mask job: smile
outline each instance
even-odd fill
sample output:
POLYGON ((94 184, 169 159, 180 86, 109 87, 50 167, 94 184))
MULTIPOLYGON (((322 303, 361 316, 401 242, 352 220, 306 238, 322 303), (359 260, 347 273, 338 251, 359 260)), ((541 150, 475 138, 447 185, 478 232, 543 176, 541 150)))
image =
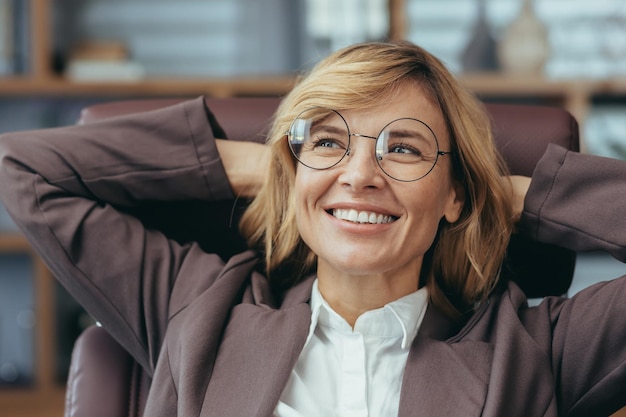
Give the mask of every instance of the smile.
POLYGON ((359 211, 352 209, 332 209, 332 215, 336 218, 356 223, 381 224, 390 223, 396 220, 395 216, 385 215, 379 213, 363 211, 359 211))

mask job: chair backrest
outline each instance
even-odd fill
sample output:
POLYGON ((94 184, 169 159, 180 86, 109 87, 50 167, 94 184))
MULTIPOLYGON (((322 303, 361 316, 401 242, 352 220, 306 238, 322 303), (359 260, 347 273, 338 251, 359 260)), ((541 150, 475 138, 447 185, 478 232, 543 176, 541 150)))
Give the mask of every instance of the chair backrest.
MULTIPOLYGON (((566 110, 550 107, 503 104, 485 104, 491 117, 496 144, 512 174, 531 176, 537 162, 549 144, 554 143, 575 151, 579 150, 578 123, 566 110)), ((133 213, 150 226, 162 230, 179 241, 197 240, 205 249, 227 257, 243 249, 243 244, 236 230, 237 215, 241 213, 245 201, 233 210, 233 202, 224 202, 207 206, 202 203, 178 203, 173 207, 165 203, 150 202, 148 207, 138 207, 133 213), (219 236, 218 242, 209 240, 209 236, 219 236), (183 209, 187 216, 176 216, 183 209), (207 210, 215 215, 207 216, 207 210), (215 223, 215 218, 223 220, 215 223)), ((503 271, 505 277, 515 280, 530 298, 564 294, 571 283, 575 260, 575 253, 561 248, 537 243, 521 236, 513 236, 503 271)), ((270 126, 271 119, 281 98, 205 98, 207 104, 230 139, 264 141, 270 126)), ((151 110, 180 102, 180 99, 155 99, 151 100, 131 100, 93 105, 83 110, 79 123, 86 123, 135 112, 151 110)))
MULTIPOLYGON (((93 328, 81 335, 76 344, 68 381, 67 417, 130 416, 141 416, 149 381, 130 357, 101 328, 93 328), (93 367, 92 362, 102 362, 102 356, 92 358, 84 352, 95 344, 116 352, 107 358, 106 375, 99 369, 93 367), (131 396, 123 398, 115 392, 112 398, 103 398, 101 384, 124 387, 131 396), (105 383, 101 380, 112 375, 125 380, 105 383), (122 406, 113 404, 124 400, 122 406)), ((512 174, 530 176, 549 143, 554 143, 575 151, 579 150, 578 125, 570 113, 558 108, 502 104, 487 104, 486 109, 491 116, 496 143, 512 174)), ((179 242, 196 241, 206 250, 228 257, 246 247, 237 231, 237 220, 246 202, 209 204, 196 202, 170 204, 149 202, 144 206, 132 210, 149 227, 157 228, 179 242), (217 235, 218 239, 206 239, 217 235)), ((565 249, 532 241, 517 234, 511 241, 502 273, 504 278, 515 280, 530 298, 565 294, 571 283, 575 261, 575 253, 565 249)), ((229 139, 263 141, 270 127, 272 116, 280 102, 280 98, 229 98, 225 99, 205 98, 207 105, 215 115, 229 139)), ((79 123, 89 123, 107 118, 156 109, 177 103, 181 99, 152 99, 104 103, 91 106, 82 111, 79 123)))

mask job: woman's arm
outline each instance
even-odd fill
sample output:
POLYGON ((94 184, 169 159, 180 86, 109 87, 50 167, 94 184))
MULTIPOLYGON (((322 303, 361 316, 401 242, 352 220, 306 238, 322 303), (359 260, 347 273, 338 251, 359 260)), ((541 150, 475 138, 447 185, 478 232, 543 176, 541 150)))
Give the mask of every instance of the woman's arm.
POLYGON ((237 196, 246 197, 253 197, 257 194, 263 183, 267 171, 268 159, 268 148, 264 145, 258 143, 237 141, 232 141, 217 139, 216 142, 221 159, 227 173, 230 184, 233 191, 237 196))
POLYGON ((608 252, 621 261, 626 262, 626 162, 619 160, 571 152, 552 144, 548 149, 536 167, 524 204, 524 208, 520 223, 520 228, 537 240, 562 246, 577 251, 588 251, 599 250, 608 252))
MULTIPOLYGON (((165 109, 82 126, 8 134, 0 138, 0 197, 15 221, 55 275, 90 313, 107 327, 145 367, 155 363, 170 309, 170 295, 180 271, 203 271, 208 286, 216 277, 219 258, 204 253, 195 245, 180 246, 157 231, 146 230, 141 221, 117 209, 134 206, 146 200, 201 200, 210 201, 231 199, 233 195, 226 170, 238 166, 229 156, 226 169, 219 156, 203 100, 197 99, 165 109)), ((244 179, 249 175, 232 175, 234 190, 251 190, 244 179)), ((243 145, 223 148, 241 151, 243 145)))
POLYGON ((524 208, 524 202, 531 182, 531 178, 529 177, 512 175, 508 177, 509 185, 510 185, 511 199, 513 208, 513 212, 515 219, 515 221, 519 221, 524 208))
MULTIPOLYGON (((626 276, 607 282, 599 283, 580 292, 570 299, 562 298, 548 298, 535 310, 546 312, 539 316, 550 318, 549 328, 553 334, 549 353, 552 360, 560 411, 564 415, 608 415, 626 404, 626 276)), ((525 207, 520 223, 522 229, 541 241, 561 245, 577 251, 604 250, 622 261, 626 260, 626 162, 576 153, 552 145, 538 164, 525 200, 525 207)))

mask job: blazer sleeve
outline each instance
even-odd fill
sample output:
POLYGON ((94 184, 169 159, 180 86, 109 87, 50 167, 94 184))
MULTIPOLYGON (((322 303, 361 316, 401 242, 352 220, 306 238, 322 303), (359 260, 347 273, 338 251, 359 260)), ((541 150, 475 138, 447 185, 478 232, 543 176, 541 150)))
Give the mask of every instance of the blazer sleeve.
MULTIPOLYGON (((609 415, 626 404, 626 276, 611 281, 597 284, 580 292, 570 299, 562 298, 547 298, 539 308, 547 310, 552 323, 552 359, 562 415, 609 415)), ((526 200, 522 223, 525 230, 541 241, 560 245, 578 251, 603 250, 626 262, 626 162, 618 160, 570 152, 552 145, 548 150, 536 168, 526 200)))
POLYGON ((620 160, 587 155, 569 151, 555 145, 550 146, 536 167, 526 200, 521 222, 522 229, 536 239, 543 242, 556 244, 577 251, 606 251, 622 262, 626 262, 626 162, 620 160))
POLYGON ((146 369, 151 370, 156 360, 167 323, 171 293, 178 277, 183 275, 200 276, 209 281, 216 278, 220 261, 202 251, 194 244, 181 246, 157 231, 146 229, 138 219, 117 208, 134 206, 145 200, 199 200, 212 201, 232 198, 232 192, 218 154, 209 120, 213 120, 201 97, 168 108, 86 125, 8 134, 0 137, 0 196, 12 217, 55 276, 82 305, 113 334, 146 369))

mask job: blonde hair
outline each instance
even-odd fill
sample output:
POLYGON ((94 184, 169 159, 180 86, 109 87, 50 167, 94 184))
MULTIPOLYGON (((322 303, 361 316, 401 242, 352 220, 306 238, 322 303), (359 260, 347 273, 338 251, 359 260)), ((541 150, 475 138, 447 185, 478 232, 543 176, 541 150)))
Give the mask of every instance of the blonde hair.
POLYGON ((484 300, 496 285, 512 229, 512 211, 505 181, 506 169, 493 143, 490 121, 481 103, 461 86, 440 61, 421 48, 408 42, 378 42, 353 45, 337 52, 322 61, 284 98, 277 112, 268 140, 271 151, 271 162, 266 182, 242 218, 241 229, 249 244, 264 254, 266 271, 272 284, 281 289, 292 286, 315 267, 316 257, 300 238, 295 219, 293 192, 297 163, 290 152, 285 133, 293 119, 305 108, 319 106, 341 110, 362 109, 378 105, 391 97, 408 82, 421 87, 442 112, 454 152, 452 175, 465 191, 465 203, 459 220, 453 224, 441 222, 436 240, 427 254, 420 279, 428 287, 432 303, 453 318, 458 319, 471 311, 475 304, 484 300))

